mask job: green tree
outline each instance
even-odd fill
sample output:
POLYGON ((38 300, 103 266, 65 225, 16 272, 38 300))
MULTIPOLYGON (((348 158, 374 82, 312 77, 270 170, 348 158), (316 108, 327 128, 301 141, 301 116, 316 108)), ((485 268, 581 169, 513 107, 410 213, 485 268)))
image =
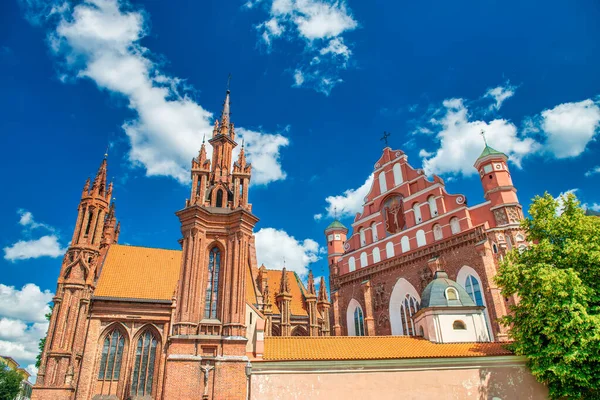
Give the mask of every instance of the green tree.
POLYGON ((529 367, 536 378, 548 386, 551 399, 600 399, 600 218, 586 216, 575 196, 571 193, 557 200, 547 193, 542 197, 536 197, 529 211, 531 217, 523 221, 522 226, 533 245, 523 251, 512 250, 500 266, 496 280, 505 296, 517 295, 518 304, 510 308, 512 313, 500 321, 509 327, 515 353, 527 357, 529 367))
MULTIPOLYGON (((43 336, 45 337, 41 338, 38 345, 39 351, 38 355, 36 356, 36 360, 35 367, 39 369, 41 362, 42 355, 45 345, 47 336, 43 336)), ((46 314, 45 313, 45 317, 49 322, 52 314, 53 305, 51 305, 50 308, 50 312, 46 314)))
POLYGON ((5 364, 0 362, 0 400, 11 400, 15 399, 20 392, 21 388, 21 382, 23 378, 20 374, 15 371, 11 369, 5 364))

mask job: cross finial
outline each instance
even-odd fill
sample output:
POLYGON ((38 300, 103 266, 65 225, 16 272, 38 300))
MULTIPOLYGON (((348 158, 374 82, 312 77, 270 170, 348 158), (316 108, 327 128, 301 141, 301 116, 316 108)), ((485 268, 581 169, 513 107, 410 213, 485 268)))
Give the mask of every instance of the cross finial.
POLYGON ((242 146, 241 146, 243 150, 244 146, 245 141, 243 137, 242 140, 242 146))
POLYGON ((485 130, 483 128, 480 133, 482 135, 485 145, 488 146, 488 145, 485 134, 485 130))
POLYGON ((203 139, 202 144, 206 143, 205 142, 205 132, 203 135, 203 139))
POLYGON ((227 90, 229 93, 230 89, 231 74, 230 72, 228 76, 227 86, 227 90))
POLYGON ((381 140, 385 141, 386 147, 388 144, 388 140, 387 138, 392 134, 390 133, 389 133, 385 131, 384 132, 383 137, 379 140, 381 140))

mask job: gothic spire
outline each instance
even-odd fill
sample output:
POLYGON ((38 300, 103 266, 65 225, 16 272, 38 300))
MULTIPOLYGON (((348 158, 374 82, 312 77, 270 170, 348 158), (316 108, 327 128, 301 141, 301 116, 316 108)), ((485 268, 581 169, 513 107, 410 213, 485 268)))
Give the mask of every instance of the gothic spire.
POLYGON ((319 293, 318 297, 320 302, 328 302, 326 287, 324 277, 321 277, 320 280, 319 289, 319 293))
POLYGON ((290 289, 288 280, 286 268, 284 267, 283 266, 281 280, 280 284, 280 288, 279 292, 282 293, 289 293, 290 289))
POLYGON ((97 191, 97 193, 104 197, 106 190, 107 160, 106 154, 98 170, 95 178, 92 185, 92 192, 97 191))
POLYGON ((307 288, 309 294, 314 295, 316 294, 316 291, 314 281, 314 277, 312 271, 309 271, 307 288))

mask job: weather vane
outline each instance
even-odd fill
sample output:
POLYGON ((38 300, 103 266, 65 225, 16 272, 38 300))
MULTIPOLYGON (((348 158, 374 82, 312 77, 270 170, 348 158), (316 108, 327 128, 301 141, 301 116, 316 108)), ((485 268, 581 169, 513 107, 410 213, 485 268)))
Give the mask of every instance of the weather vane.
POLYGON ((392 134, 390 133, 389 133, 385 131, 384 132, 383 137, 379 140, 381 140, 385 141, 386 147, 388 144, 388 140, 387 138, 392 134))
POLYGON ((334 216, 336 220, 338 219, 337 208, 337 206, 335 206, 334 209, 334 216))
POLYGON ((485 134, 485 130, 483 128, 480 133, 482 135, 484 142, 486 146, 488 145, 487 142, 485 134))

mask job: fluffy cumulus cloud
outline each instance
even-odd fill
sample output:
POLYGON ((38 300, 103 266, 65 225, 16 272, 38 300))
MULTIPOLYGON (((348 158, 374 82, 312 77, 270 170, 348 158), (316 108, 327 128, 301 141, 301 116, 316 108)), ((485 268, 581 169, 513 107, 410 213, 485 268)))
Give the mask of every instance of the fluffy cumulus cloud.
POLYGON ((486 98, 491 98, 494 102, 489 106, 489 110, 499 110, 502 105, 504 101, 511 97, 515 94, 516 87, 511 85, 508 81, 504 86, 498 86, 494 88, 488 89, 484 96, 486 98))
POLYGON ((483 141, 480 134, 484 130, 486 139, 491 146, 506 153, 515 164, 519 165, 523 157, 532 152, 537 151, 539 144, 531 138, 520 137, 514 124, 504 119, 496 119, 488 122, 481 120, 473 120, 469 110, 462 99, 450 99, 443 102, 443 107, 440 111, 441 117, 432 120, 432 125, 437 131, 436 138, 439 143, 437 150, 430 152, 422 150, 420 154, 423 159, 423 168, 428 175, 435 174, 456 174, 471 175, 477 173, 472 165, 483 148, 483 141))
MULTIPOLYGON (((425 114, 419 119, 421 123, 414 129, 413 134, 435 141, 435 149, 421 149, 420 156, 423 160, 423 168, 427 174, 470 175, 477 173, 473 165, 483 146, 480 134, 484 132, 489 145, 497 150, 504 152, 515 165, 520 168, 523 158, 533 155, 544 155, 559 159, 579 156, 594 138, 600 125, 600 108, 596 102, 590 99, 579 102, 565 103, 523 120, 520 129, 511 121, 499 118, 486 121, 485 117, 492 110, 498 111, 505 100, 515 95, 516 87, 508 84, 490 89, 484 94, 483 99, 492 99, 492 104, 486 107, 481 107, 480 102, 457 98, 444 100, 440 107, 430 106, 425 114)), ((585 174, 590 176, 597 172, 595 168, 585 174)))
POLYGON ((257 25, 261 40, 271 52, 274 40, 282 38, 303 43, 305 48, 300 63, 294 68, 293 79, 293 87, 309 87, 328 95, 335 85, 343 81, 339 77, 341 70, 345 69, 352 52, 344 40, 343 34, 355 29, 358 25, 347 6, 345 1, 317 0, 273 0, 265 1, 246 2, 246 7, 251 8, 259 4, 268 12, 268 19, 257 25))
POLYGON ((541 122, 540 126, 545 134, 546 138, 545 150, 553 155, 557 158, 566 158, 579 156, 585 149, 587 145, 594 137, 600 125, 600 108, 591 98, 580 102, 568 103, 561 104, 549 110, 544 110, 541 114, 541 122))
MULTIPOLYGON (((90 79, 101 89, 123 96, 127 100, 129 108, 136 113, 136 118, 124 122, 122 127, 129 139, 130 149, 128 156, 132 165, 144 167, 148 176, 170 176, 184 183, 188 182, 190 161, 200 148, 203 135, 209 136, 212 131, 212 114, 195 101, 185 89, 183 79, 163 74, 153 58, 150 50, 141 46, 140 41, 149 32, 145 13, 134 8, 125 0, 85 0, 75 6, 54 7, 47 15, 46 24, 50 27, 49 42, 61 65, 64 80, 77 79, 90 79)), ((247 139, 248 159, 257 161, 255 168, 261 184, 285 178, 285 173, 274 174, 269 170, 261 169, 275 164, 280 172, 282 167, 278 164, 280 147, 287 145, 287 140, 279 135, 268 135, 265 139, 262 132, 253 132, 247 139), (266 141, 277 147, 267 153, 253 154, 250 149, 260 150, 260 144, 266 141), (272 157, 268 163, 264 160, 268 157, 272 157)))
POLYGON ((322 258, 322 254, 326 251, 314 240, 310 239, 298 240, 291 236, 285 231, 272 228, 262 228, 255 234, 256 242, 256 248, 259 265, 263 264, 270 269, 281 269, 285 263, 286 269, 296 272, 301 276, 306 276, 310 264, 316 262, 322 258))
MULTIPOLYGON (((341 194, 337 195, 328 196, 325 200, 327 204, 326 208, 327 218, 335 218, 352 217, 357 213, 362 212, 362 207, 364 203, 364 200, 371 188, 373 183, 374 176, 372 173, 361 186, 355 189, 351 188, 346 190, 341 194)), ((317 214, 313 217, 317 220, 322 219, 322 214, 317 214)))
MULTIPOLYGON (((286 179, 286 173, 282 168, 280 160, 280 149, 289 145, 289 139, 279 134, 271 134, 240 128, 235 130, 240 138, 244 140, 245 150, 248 154, 247 160, 252 163, 253 171, 252 179, 251 183, 257 185, 266 184, 274 181, 286 179)), ((234 158, 239 154, 240 149, 238 146, 234 151, 234 158)))
POLYGON ((56 258, 61 256, 65 253, 65 249, 62 248, 58 240, 58 237, 54 235, 45 235, 38 239, 26 240, 20 240, 13 244, 4 248, 4 259, 11 261, 23 260, 48 256, 49 257, 56 258))
POLYGON ((44 316, 50 311, 48 304, 52 299, 53 295, 50 291, 41 291, 37 285, 30 283, 25 285, 20 289, 0 284, 0 354, 7 355, 14 358, 31 373, 36 373, 34 363, 38 352, 38 344, 40 339, 45 336, 49 325, 44 316))
POLYGON ((13 262, 17 261, 42 257, 51 257, 55 258, 64 255, 65 249, 59 244, 59 237, 54 233, 56 229, 46 224, 36 222, 32 213, 26 210, 20 209, 17 212, 20 217, 18 224, 23 227, 22 235, 31 236, 33 230, 41 228, 53 233, 51 234, 42 236, 36 239, 32 239, 28 237, 17 241, 11 245, 7 246, 3 248, 4 254, 4 259, 13 262))

